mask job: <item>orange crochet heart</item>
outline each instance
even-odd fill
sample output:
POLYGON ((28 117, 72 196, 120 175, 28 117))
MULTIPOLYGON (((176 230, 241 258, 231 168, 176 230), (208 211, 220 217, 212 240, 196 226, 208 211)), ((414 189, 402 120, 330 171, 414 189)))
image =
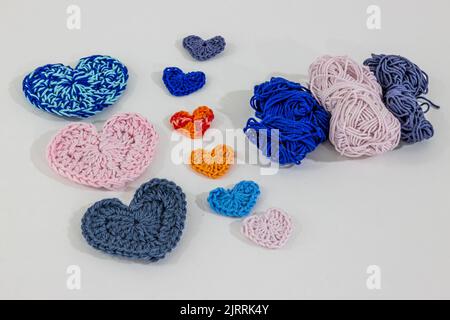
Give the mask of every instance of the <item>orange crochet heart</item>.
POLYGON ((181 111, 177 112, 171 116, 170 121, 174 129, 192 138, 193 139, 202 137, 205 132, 209 127, 214 118, 214 113, 209 107, 205 106, 200 106, 193 111, 192 115, 186 111, 181 111))
POLYGON ((194 170, 208 177, 213 179, 218 178, 222 176, 228 171, 230 167, 234 162, 234 153, 233 149, 229 146, 225 145, 218 145, 209 152, 202 149, 196 149, 191 152, 191 165, 194 170))

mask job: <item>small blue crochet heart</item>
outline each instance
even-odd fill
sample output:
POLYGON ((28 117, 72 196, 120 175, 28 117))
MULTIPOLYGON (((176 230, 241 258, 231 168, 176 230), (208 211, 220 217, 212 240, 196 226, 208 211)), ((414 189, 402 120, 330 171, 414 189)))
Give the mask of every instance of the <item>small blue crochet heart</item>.
POLYGON ((208 40, 204 40, 200 37, 195 35, 191 35, 183 39, 183 45, 185 49, 186 48, 193 58, 200 61, 204 61, 209 59, 215 56, 223 51, 225 47, 226 43, 224 38, 220 36, 216 36, 208 40))
POLYGON ((254 206, 260 194, 259 186, 254 181, 241 181, 231 189, 217 188, 213 190, 209 193, 208 200, 209 205, 216 213, 230 217, 242 217, 250 213, 251 210, 254 206))
POLYGON ((190 72, 185 74, 182 70, 176 67, 168 67, 164 69, 163 76, 163 81, 170 93, 175 96, 183 96, 188 95, 198 90, 203 87, 206 81, 206 76, 202 71, 190 72))
POLYGON ((102 200, 90 207, 82 218, 82 233, 88 244, 97 249, 112 255, 135 259, 139 259, 153 262, 161 259, 177 245, 182 233, 186 216, 186 206, 185 195, 180 187, 173 182, 163 179, 153 179, 139 187, 129 206, 124 205, 121 201, 115 198, 102 200))
POLYGON ((78 65, 74 68, 60 64, 49 64, 38 68, 26 76, 23 81, 23 91, 27 99, 36 107, 50 113, 65 117, 84 118, 94 115, 117 101, 126 88, 128 77, 128 69, 118 60, 108 56, 95 55, 80 59, 78 65))

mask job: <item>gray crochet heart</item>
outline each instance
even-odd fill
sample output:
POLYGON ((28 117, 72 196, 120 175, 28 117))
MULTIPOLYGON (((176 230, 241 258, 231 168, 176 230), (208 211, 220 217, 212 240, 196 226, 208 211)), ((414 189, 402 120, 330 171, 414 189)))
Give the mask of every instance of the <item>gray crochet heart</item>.
POLYGON ((200 61, 204 61, 209 59, 215 56, 223 51, 225 47, 226 43, 224 38, 220 36, 216 36, 208 40, 203 40, 200 36, 191 35, 183 39, 183 44, 184 48, 186 48, 193 58, 200 61))

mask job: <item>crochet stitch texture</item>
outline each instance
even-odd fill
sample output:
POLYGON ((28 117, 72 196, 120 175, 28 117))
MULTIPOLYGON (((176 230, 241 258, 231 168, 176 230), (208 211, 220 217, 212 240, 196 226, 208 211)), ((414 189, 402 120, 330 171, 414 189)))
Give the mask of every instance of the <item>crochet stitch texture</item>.
POLYGON ((105 108, 115 103, 123 93, 126 88, 128 77, 128 71, 125 65, 116 59, 108 56, 95 55, 87 57, 81 59, 75 68, 61 64, 49 64, 38 68, 26 76, 23 81, 23 91, 27 99, 36 107, 47 112, 66 117, 83 118, 89 117, 101 111, 105 108))
POLYGON ((253 215, 245 219, 242 226, 242 233, 249 239, 260 246, 272 249, 280 248, 286 243, 293 229, 291 218, 282 210, 274 208, 269 208, 264 215, 253 215))
POLYGON ((168 90, 172 95, 177 96, 183 96, 188 95, 198 90, 204 86, 206 81, 206 76, 203 72, 199 71, 184 73, 180 68, 174 67, 166 67, 163 72, 163 81, 168 90))
POLYGON ((88 244, 97 249, 111 255, 154 262, 160 260, 176 246, 180 239, 184 227, 186 215, 186 204, 185 195, 180 187, 173 182, 163 179, 152 179, 137 190, 129 206, 124 205, 119 199, 105 199, 97 202, 88 209, 82 219, 81 227, 82 233, 88 244))
POLYGON ((210 152, 203 149, 196 149, 191 152, 191 167, 196 171, 208 177, 213 179, 218 178, 222 176, 228 171, 230 167, 234 162, 234 151, 230 146, 226 145, 217 145, 217 146, 210 151, 210 152))
POLYGON ((134 180, 141 175, 153 159, 158 141, 158 136, 153 126, 147 119, 136 113, 122 113, 114 116, 106 122, 101 132, 97 132, 96 128, 91 124, 83 123, 72 123, 59 131, 49 144, 47 151, 47 159, 50 166, 57 173, 75 182, 97 188, 118 189, 123 187, 129 182, 134 180))
POLYGON ((183 43, 184 48, 190 53, 193 58, 199 61, 204 61, 209 59, 215 56, 220 53, 224 50, 226 44, 225 39, 221 36, 216 36, 208 40, 204 40, 200 37, 195 35, 191 35, 184 38, 183 43))
POLYGON ((194 110, 192 114, 186 111, 181 111, 177 112, 171 116, 170 121, 175 130, 190 137, 192 139, 199 138, 203 136, 207 129, 209 129, 210 125, 214 118, 214 113, 209 107, 205 106, 200 106, 194 110))
POLYGON ((250 213, 251 210, 254 206, 260 194, 259 185, 252 181, 241 181, 231 189, 217 188, 210 192, 207 200, 212 210, 221 215, 232 217, 242 217, 250 213))
POLYGON ((428 86, 429 80, 428 75, 415 64, 406 58, 396 55, 380 55, 372 54, 372 57, 365 60, 364 65, 368 66, 377 79, 383 91, 383 99, 386 106, 399 121, 401 126, 401 140, 407 143, 414 143, 431 138, 434 134, 434 130, 432 124, 425 118, 425 114, 431 106, 435 108, 440 108, 423 96, 428 93, 428 86), (425 111, 422 109, 423 105, 427 107, 425 111))
POLYGON ((298 83, 292 82, 280 77, 273 77, 268 81, 254 87, 254 94, 250 101, 250 105, 255 111, 255 117, 249 118, 245 127, 244 132, 250 141, 260 149, 264 155, 282 165, 298 164, 321 143, 327 139, 330 115, 318 102, 307 88, 298 83))
POLYGON ((381 88, 376 79, 368 67, 359 64, 347 56, 333 56, 325 55, 318 58, 310 65, 309 72, 311 91, 319 102, 331 113, 329 140, 340 154, 349 157, 375 156, 394 149, 398 145, 400 138, 400 123, 385 106, 381 98, 381 88))

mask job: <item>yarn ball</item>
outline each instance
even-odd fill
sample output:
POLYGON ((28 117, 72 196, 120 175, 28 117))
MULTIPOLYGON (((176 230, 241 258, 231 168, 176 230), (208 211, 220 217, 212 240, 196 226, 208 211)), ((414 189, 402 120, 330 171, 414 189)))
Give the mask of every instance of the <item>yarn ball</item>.
POLYGON ((23 81, 23 91, 27 99, 36 107, 47 112, 60 116, 78 118, 85 118, 96 114, 117 101, 126 88, 128 77, 128 71, 125 65, 116 59, 108 56, 95 55, 87 57, 81 59, 75 68, 61 64, 48 64, 38 68, 26 76, 23 81))
POLYGON ((232 217, 242 217, 249 214, 251 210, 254 206, 260 194, 259 185, 252 181, 241 181, 232 188, 231 189, 217 188, 210 192, 207 200, 212 210, 221 215, 232 217))
POLYGON ((225 39, 221 36, 216 36, 208 40, 204 40, 200 37, 195 35, 191 35, 183 38, 183 46, 191 55, 195 59, 199 61, 204 61, 209 59, 215 56, 220 53, 224 50, 226 44, 225 39))
POLYGON ((106 122, 102 131, 98 132, 94 125, 86 123, 72 123, 60 130, 52 139, 47 149, 47 160, 50 167, 60 175, 77 183, 97 188, 119 189, 140 176, 153 160, 158 142, 158 135, 153 126, 147 119, 137 113, 124 113, 115 115, 106 122))
POLYGON ((192 139, 199 138, 203 136, 206 131, 210 126, 214 118, 214 112, 207 106, 200 106, 194 110, 192 114, 186 111, 179 111, 172 115, 169 121, 172 125, 174 129, 188 136, 192 139))
POLYGON ((202 88, 205 84, 206 80, 206 76, 203 72, 199 71, 184 73, 180 68, 174 67, 166 67, 163 72, 163 76, 162 80, 170 93, 175 96, 183 96, 188 95, 202 88))
POLYGON ((129 206, 124 205, 118 198, 100 200, 88 209, 82 219, 81 226, 82 234, 90 246, 111 255, 153 262, 160 260, 176 246, 180 239, 184 228, 186 213, 186 204, 185 195, 180 187, 173 182, 163 179, 153 179, 138 188, 129 206))
POLYGON ((398 145, 400 138, 400 123, 384 105, 381 96, 381 88, 376 79, 368 67, 359 64, 345 56, 326 56, 318 58, 309 68, 310 88, 316 98, 331 114, 329 139, 339 153, 348 157, 372 156, 392 150, 398 145))
POLYGON ((327 138, 329 125, 329 114, 312 95, 310 90, 298 83, 292 82, 280 77, 272 77, 270 81, 255 86, 254 94, 249 103, 255 111, 255 118, 248 119, 244 132, 252 143, 256 144, 263 154, 272 160, 278 162, 282 165, 291 164, 300 164, 307 154, 311 152, 327 138))
POLYGON ((381 86, 383 93, 383 99, 386 106, 399 121, 401 125, 401 140, 407 143, 415 143, 432 137, 434 133, 433 125, 425 118, 425 114, 429 109, 431 105, 436 108, 440 108, 423 96, 428 93, 429 76, 415 64, 406 58, 396 55, 372 54, 372 57, 365 60, 364 65, 368 66, 375 76, 381 86), (426 110, 421 109, 426 105, 426 110))
POLYGON ((242 227, 242 233, 249 239, 260 246, 271 249, 282 248, 288 240, 293 230, 293 224, 289 215, 280 209, 270 208, 264 214, 247 217, 243 222, 242 227))

